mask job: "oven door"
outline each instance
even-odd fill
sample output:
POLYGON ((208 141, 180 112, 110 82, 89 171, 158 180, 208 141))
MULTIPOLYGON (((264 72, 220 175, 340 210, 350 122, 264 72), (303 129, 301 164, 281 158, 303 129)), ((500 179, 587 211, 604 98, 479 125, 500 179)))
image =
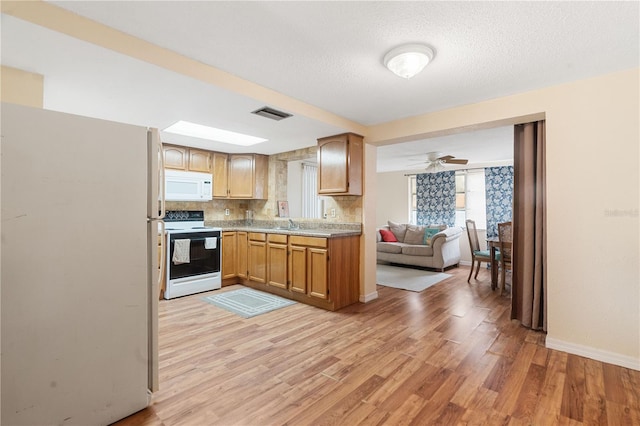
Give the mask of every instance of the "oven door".
POLYGON ((168 279, 173 280, 188 277, 216 273, 220 272, 221 254, 221 231, 203 231, 201 232, 170 233, 168 236, 168 279), (189 262, 183 263, 175 263, 173 260, 176 240, 189 240, 189 262), (208 247, 204 244, 209 239, 208 247))

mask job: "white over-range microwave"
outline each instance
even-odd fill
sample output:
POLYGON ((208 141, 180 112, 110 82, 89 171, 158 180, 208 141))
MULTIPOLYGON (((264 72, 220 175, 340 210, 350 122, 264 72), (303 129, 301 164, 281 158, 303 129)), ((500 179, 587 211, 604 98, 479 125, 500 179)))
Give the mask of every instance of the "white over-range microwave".
POLYGON ((170 201, 208 201, 212 200, 212 174, 204 173, 175 170, 165 170, 165 200, 170 201))

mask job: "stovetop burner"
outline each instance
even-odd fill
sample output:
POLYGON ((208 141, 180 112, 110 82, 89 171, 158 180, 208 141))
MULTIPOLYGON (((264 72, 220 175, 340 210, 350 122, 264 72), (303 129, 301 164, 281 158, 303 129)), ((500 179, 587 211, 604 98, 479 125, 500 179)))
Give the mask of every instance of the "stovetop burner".
POLYGON ((174 211, 168 210, 165 214, 164 222, 166 223, 165 230, 171 233, 182 232, 191 232, 215 230, 219 230, 219 228, 212 228, 204 225, 204 211, 174 211))
POLYGON ((204 211, 182 211, 178 210, 174 211, 170 210, 166 210, 164 222, 204 222, 204 211))

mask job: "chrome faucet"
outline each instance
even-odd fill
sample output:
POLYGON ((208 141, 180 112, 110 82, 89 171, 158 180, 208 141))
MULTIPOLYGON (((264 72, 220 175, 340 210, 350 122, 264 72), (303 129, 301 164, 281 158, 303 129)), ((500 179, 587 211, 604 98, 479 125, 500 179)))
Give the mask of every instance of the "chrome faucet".
POLYGON ((298 229, 299 226, 295 224, 291 218, 289 218, 289 229, 298 229))

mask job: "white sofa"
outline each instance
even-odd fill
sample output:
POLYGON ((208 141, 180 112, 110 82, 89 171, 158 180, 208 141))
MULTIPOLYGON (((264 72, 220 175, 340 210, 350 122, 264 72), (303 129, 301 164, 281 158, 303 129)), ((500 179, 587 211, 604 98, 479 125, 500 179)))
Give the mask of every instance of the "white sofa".
POLYGON ((460 251, 459 240, 462 234, 462 228, 454 227, 443 229, 436 233, 431 239, 430 245, 426 245, 416 237, 425 227, 389 222, 391 226, 385 226, 377 229, 377 260, 382 263, 386 262, 436 269, 442 271, 447 267, 458 266, 460 259, 460 251), (383 241, 380 230, 392 231, 398 242, 387 242, 383 241), (402 226, 409 229, 411 234, 403 234, 402 226), (412 237, 405 241, 405 235, 412 237))

